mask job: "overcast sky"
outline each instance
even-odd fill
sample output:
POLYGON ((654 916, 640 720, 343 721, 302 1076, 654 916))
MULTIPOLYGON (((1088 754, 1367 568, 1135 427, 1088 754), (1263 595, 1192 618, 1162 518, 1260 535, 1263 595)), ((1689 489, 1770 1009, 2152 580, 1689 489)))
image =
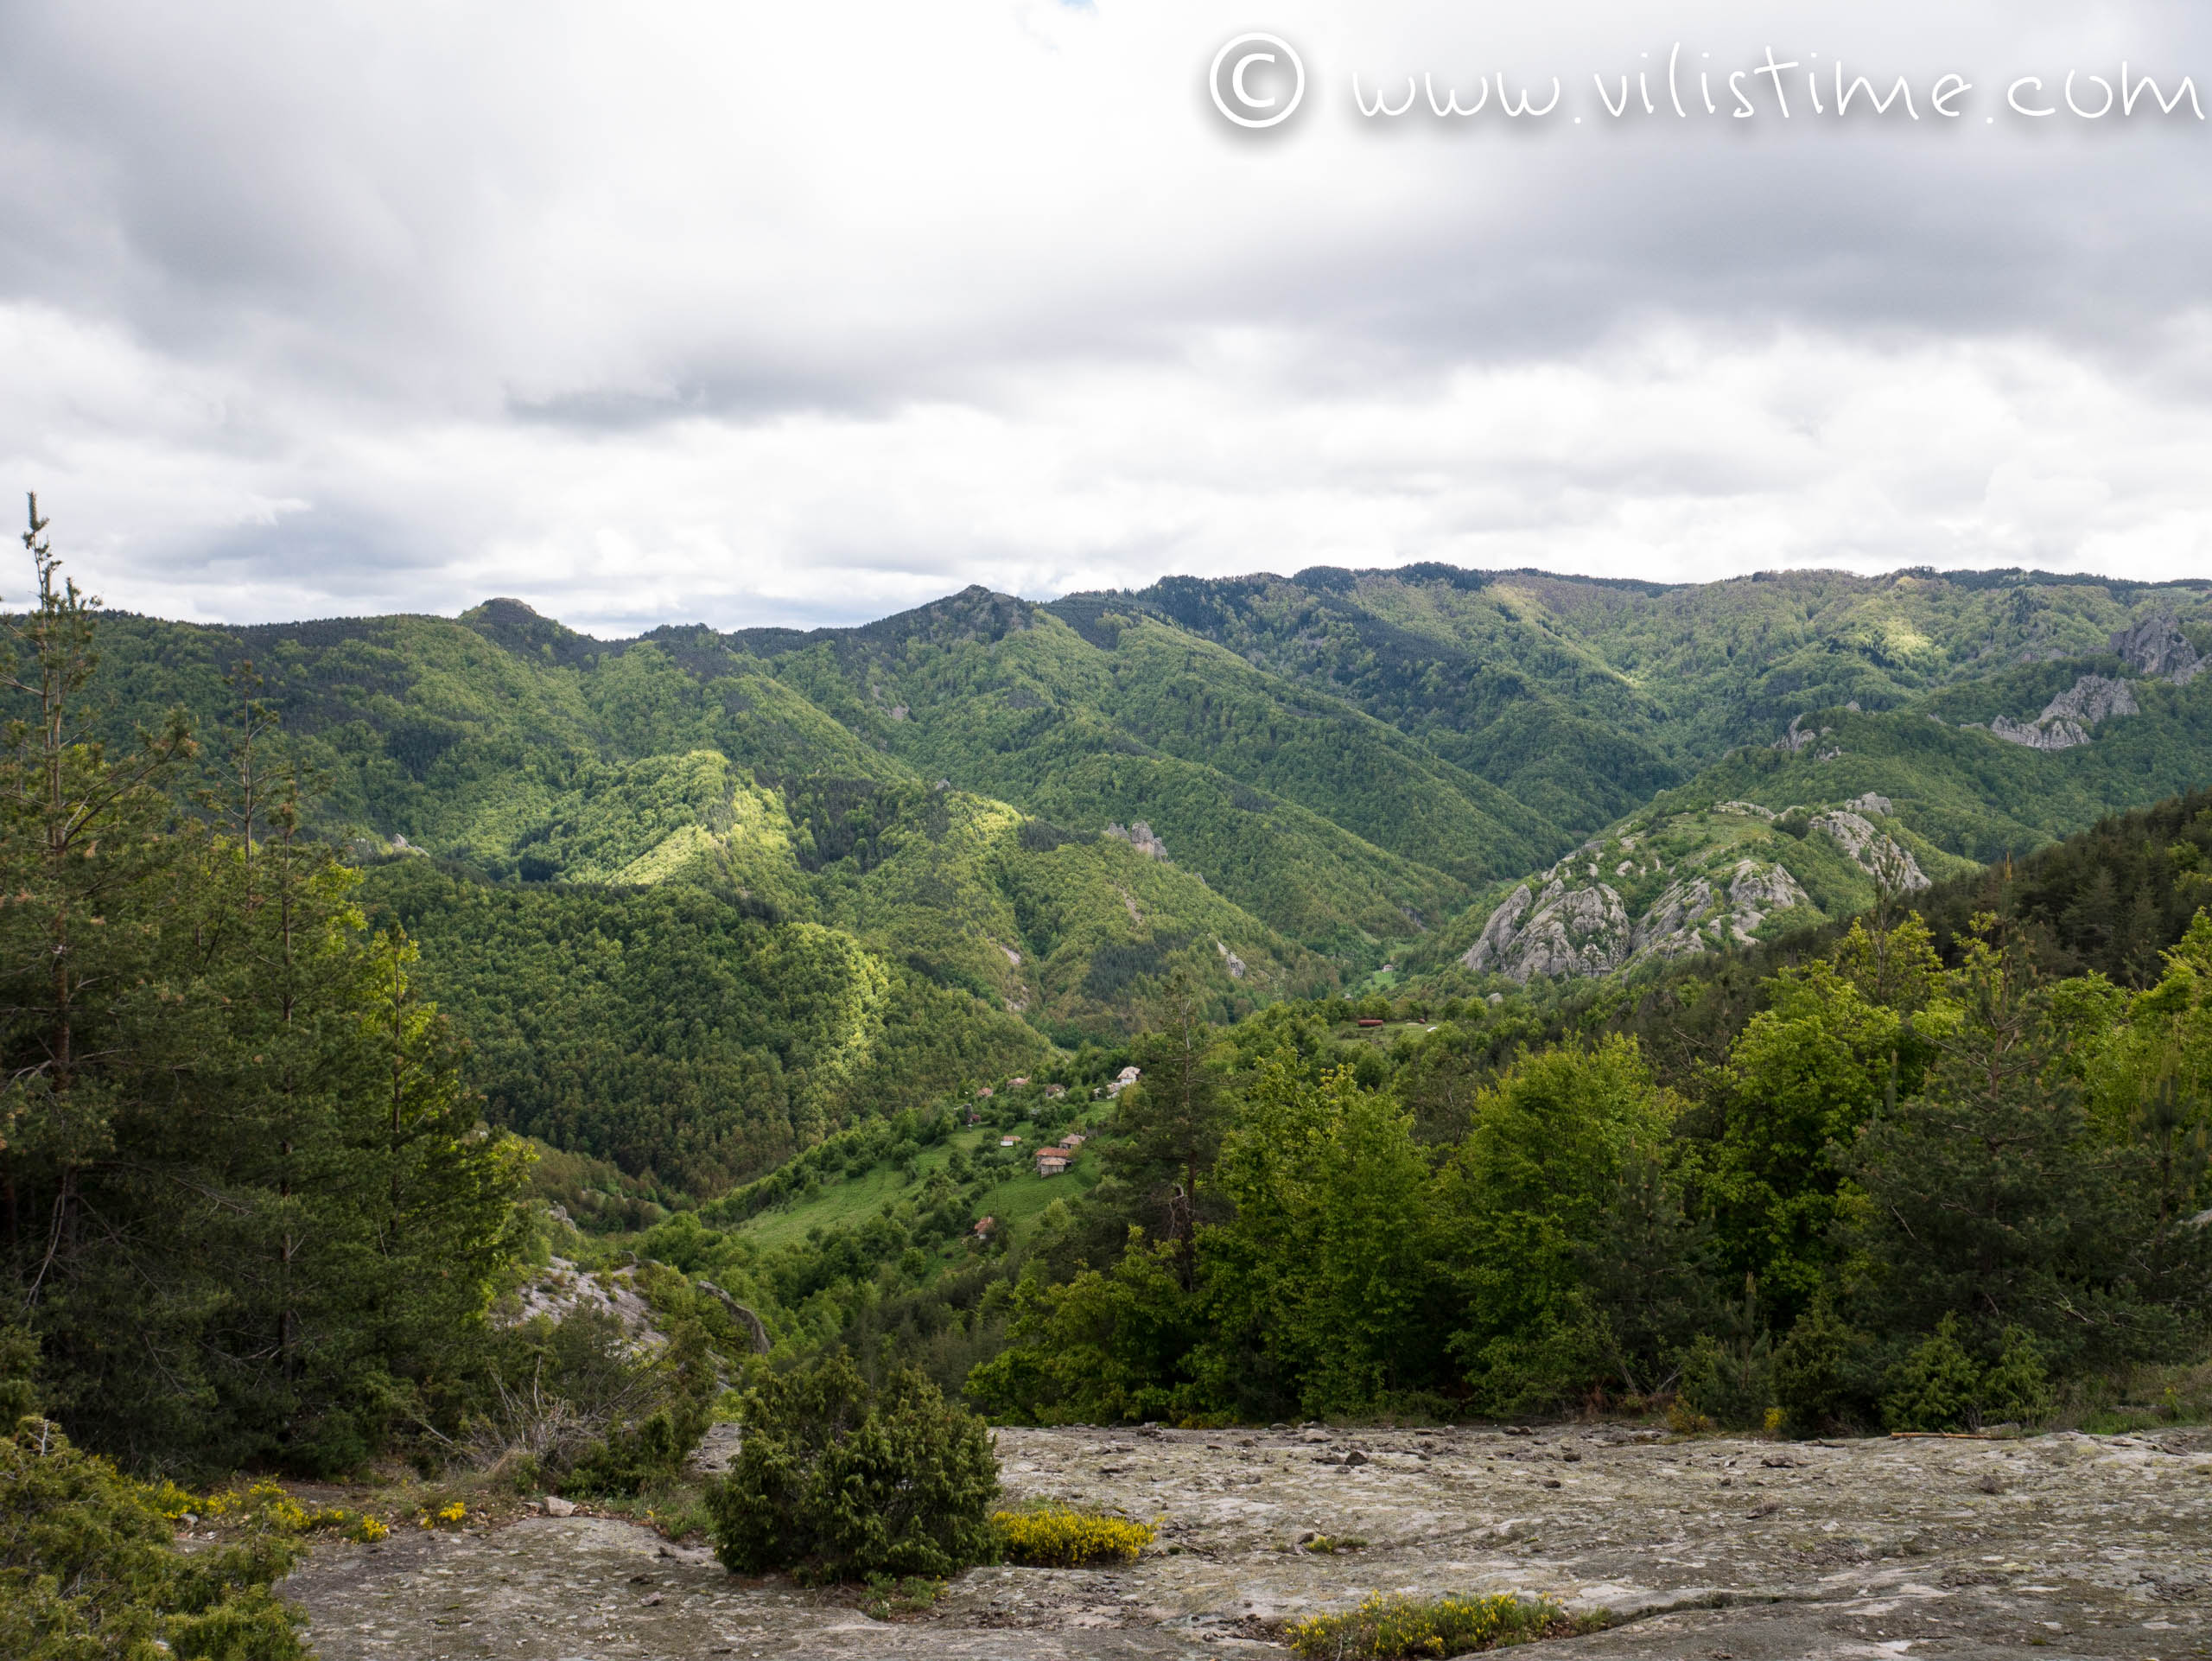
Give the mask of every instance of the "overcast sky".
MULTIPOLYGON (((2212 127, 2172 98, 2183 74, 2212 94, 2212 6, 2046 0, 1552 5, 982 0, 977 3, 131 4, 1 0, 0 485, 38 490, 73 568, 119 608, 232 621, 461 607, 505 593, 601 634, 693 619, 724 625, 861 621, 976 582, 1031 597, 1196 574, 1428 561, 1696 580, 1783 565, 2031 565, 2150 577, 2212 575, 2212 127), (1224 42, 1253 29, 1281 36, 1306 71, 1299 108, 1265 131, 1232 126, 1208 92, 1224 42), (1904 74, 1920 117, 1815 114, 1837 60, 1886 87, 1904 74), (1362 97, 1491 92, 1475 117, 1362 116, 1362 97), (2094 110, 2123 60, 2161 88, 2098 120, 2065 106, 2094 110), (1503 88, 1560 99, 1548 116, 1503 117, 1503 88), (1973 83, 1938 114, 1930 95, 1944 73, 1973 83)), ((1249 118, 1292 90, 1281 61, 1248 66, 1249 118)))

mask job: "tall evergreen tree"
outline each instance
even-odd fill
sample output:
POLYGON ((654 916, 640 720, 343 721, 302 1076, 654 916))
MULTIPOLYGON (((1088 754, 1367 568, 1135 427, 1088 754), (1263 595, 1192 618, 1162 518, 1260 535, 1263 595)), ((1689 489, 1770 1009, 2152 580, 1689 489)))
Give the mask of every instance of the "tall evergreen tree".
POLYGON ((17 1309, 41 1341, 47 1399, 79 1440, 140 1464, 226 1466, 262 1457, 309 1469, 346 1467, 368 1454, 410 1395, 453 1364, 512 1249, 520 1161, 514 1143, 485 1135, 461 1085, 454 1040, 411 985, 412 947, 397 933, 370 939, 351 900, 354 876, 300 835, 296 780, 266 753, 271 722, 239 673, 240 717, 203 814, 180 812, 175 793, 194 744, 180 720, 118 763, 76 729, 92 664, 95 602, 60 579, 33 509, 38 608, 13 627, 16 659, 3 685, 20 701, 0 779, 0 1055, 10 1258, 17 1309))

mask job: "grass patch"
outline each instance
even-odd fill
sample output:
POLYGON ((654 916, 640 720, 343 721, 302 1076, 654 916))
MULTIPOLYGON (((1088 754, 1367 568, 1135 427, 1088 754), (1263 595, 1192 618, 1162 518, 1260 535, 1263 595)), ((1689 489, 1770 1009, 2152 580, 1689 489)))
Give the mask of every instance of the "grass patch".
POLYGON ((682 1476, 648 1485, 636 1495, 594 1498, 592 1508, 608 1515, 620 1516, 652 1529, 671 1540, 704 1539, 709 1534, 711 1518, 706 1505, 704 1484, 694 1477, 682 1476))
POLYGON ((1469 1599, 1450 1596, 1433 1601, 1389 1597, 1376 1593, 1349 1612, 1313 1616, 1287 1627, 1284 1639, 1306 1661, 1425 1661, 1596 1631, 1606 1624, 1604 1616, 1573 1617, 1550 1597, 1526 1598, 1507 1593, 1469 1599))
POLYGON ((883 1622, 926 1613, 946 1591, 946 1582, 923 1576, 893 1577, 880 1574, 870 1575, 867 1581, 868 1596, 862 1607, 870 1618, 883 1622))
MULTIPOLYGON (((855 1176, 836 1176, 804 1198, 794 1197, 747 1219, 734 1231, 770 1250, 803 1243, 815 1228, 831 1233, 840 1227, 860 1227, 880 1213, 884 1206, 917 1193, 931 1172, 945 1167, 955 1148, 973 1157, 996 1151, 1002 1130, 995 1126, 963 1127, 941 1143, 924 1149, 914 1162, 912 1177, 903 1176, 886 1161, 855 1176)), ((1014 1133, 1021 1136, 1022 1160, 1001 1181, 976 1193, 969 1206, 977 1216, 993 1215, 1002 1227, 1026 1224, 1058 1198, 1071 1198, 1094 1186, 1103 1174, 1096 1148, 1086 1148, 1071 1169, 1056 1177, 1037 1177, 1028 1157, 1058 1136, 1025 1123, 1014 1133)), ((1071 1123, 1066 1130, 1093 1129, 1071 1123)))
POLYGON ((997 1511, 991 1519, 1000 1533, 1004 1556, 1010 1562, 1033 1567, 1063 1568, 1133 1562, 1157 1537, 1153 1527, 1117 1518, 1084 1514, 1065 1510, 997 1511))

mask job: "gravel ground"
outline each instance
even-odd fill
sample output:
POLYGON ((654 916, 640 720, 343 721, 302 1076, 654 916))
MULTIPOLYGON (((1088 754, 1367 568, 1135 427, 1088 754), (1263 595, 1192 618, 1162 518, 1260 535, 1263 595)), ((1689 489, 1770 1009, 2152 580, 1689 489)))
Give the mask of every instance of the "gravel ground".
POLYGON ((327 1545, 283 1588, 311 1613, 313 1644, 326 1661, 556 1661, 606 1657, 947 1658, 946 1661, 1266 1655, 1279 1621, 1383 1592, 1539 1591, 1616 1618, 1611 1630, 1544 1646, 1559 1656, 1767 1661, 1809 1657, 2125 1657, 2141 1661, 2212 1654, 2212 1433, 2099 1438, 2068 1434, 2017 1441, 1910 1440, 1821 1443, 1661 1439, 1630 1428, 1573 1426, 1522 1435, 1492 1431, 1194 1431, 1006 1430, 997 1433, 1009 1498, 1046 1497, 1160 1522, 1161 1540, 1137 1565, 1118 1571, 971 1570, 926 1617, 880 1623, 840 1598, 727 1575, 708 1554, 609 1518, 538 1518, 463 1535, 401 1535, 377 1546, 327 1545), (1300 1543, 1313 1535, 1362 1545, 1323 1554, 1300 1543))

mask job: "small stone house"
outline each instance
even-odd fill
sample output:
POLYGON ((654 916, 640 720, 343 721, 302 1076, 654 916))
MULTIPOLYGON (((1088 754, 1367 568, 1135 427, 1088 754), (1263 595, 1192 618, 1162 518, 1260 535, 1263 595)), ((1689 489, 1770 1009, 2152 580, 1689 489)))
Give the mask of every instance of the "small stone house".
POLYGON ((1075 1149, 1065 1147, 1053 1147, 1039 1150, 1035 1156, 1035 1173, 1041 1177, 1055 1176, 1065 1172, 1075 1156, 1075 1149))

